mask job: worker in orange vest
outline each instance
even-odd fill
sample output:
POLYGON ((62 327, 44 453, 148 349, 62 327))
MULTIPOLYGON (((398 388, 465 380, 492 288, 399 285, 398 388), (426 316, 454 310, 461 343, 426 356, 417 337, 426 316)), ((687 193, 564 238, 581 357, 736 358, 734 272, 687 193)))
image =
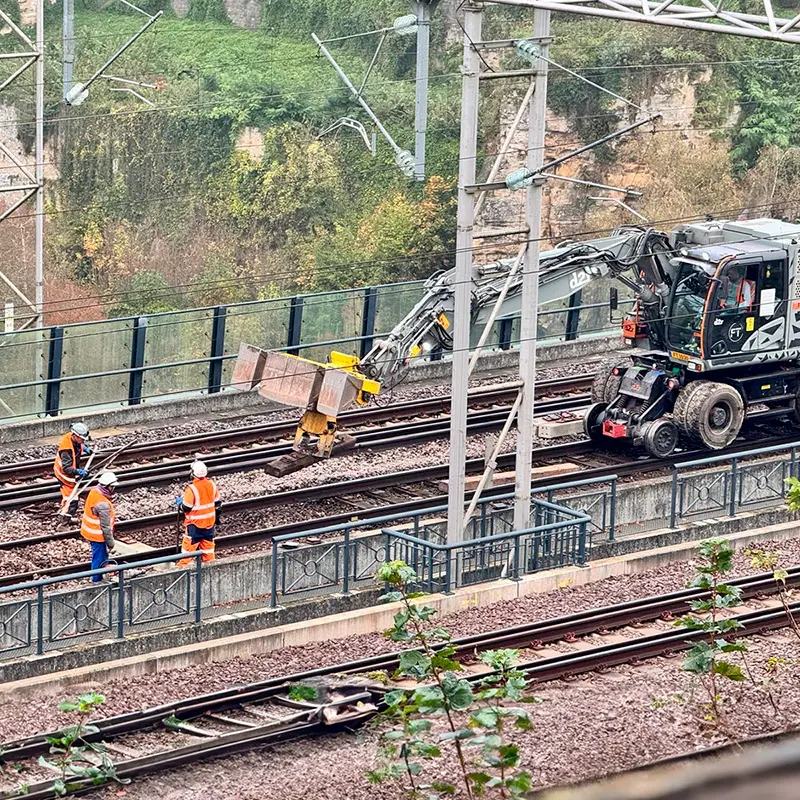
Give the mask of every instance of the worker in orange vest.
POLYGON ((78 505, 78 498, 69 499, 75 487, 77 481, 88 477, 88 472, 81 468, 81 462, 84 457, 90 455, 92 451, 87 442, 90 438, 88 426, 80 421, 71 425, 69 430, 60 440, 53 468, 54 475, 59 482, 62 499, 59 511, 59 515, 74 519, 77 513, 78 505))
MULTIPOLYGON (((196 460, 191 464, 191 474, 192 480, 181 497, 175 497, 175 503, 179 512, 184 516, 185 528, 180 551, 185 554, 202 551, 202 562, 210 562, 215 560, 214 545, 215 527, 218 521, 221 508, 221 499, 216 485, 208 476, 208 469, 204 462, 196 460)), ((178 561, 177 566, 182 567, 194 563, 195 558, 185 558, 178 561)))
MULTIPOLYGON (((106 471, 101 474, 98 480, 98 485, 93 487, 88 494, 84 508, 80 531, 81 535, 91 543, 92 553, 92 570, 99 569, 108 565, 109 556, 117 556, 115 537, 115 514, 113 500, 118 481, 114 472, 106 471)), ((104 578, 100 575, 92 575, 91 582, 100 582, 104 578)))

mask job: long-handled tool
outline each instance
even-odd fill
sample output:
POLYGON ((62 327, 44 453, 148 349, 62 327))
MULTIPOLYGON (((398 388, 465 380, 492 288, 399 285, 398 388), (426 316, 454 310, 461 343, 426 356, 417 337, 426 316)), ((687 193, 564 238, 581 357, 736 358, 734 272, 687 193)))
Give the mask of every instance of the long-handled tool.
POLYGON ((88 460, 85 468, 87 472, 86 478, 77 480, 70 493, 67 498, 63 499, 59 514, 66 517, 70 517, 69 509, 73 501, 77 500, 82 487, 88 483, 91 478, 88 472, 96 453, 94 450, 88 460))
MULTIPOLYGON (((62 508, 65 506, 68 512, 71 503, 79 498, 81 493, 93 479, 93 474, 87 474, 86 478, 78 480, 69 496, 63 503, 62 508)), ((133 441, 113 451, 99 466, 95 471, 95 474, 100 473, 108 469, 118 456, 125 450, 132 446, 133 441)), ((85 468, 88 471, 98 451, 93 451, 90 456, 85 468)))

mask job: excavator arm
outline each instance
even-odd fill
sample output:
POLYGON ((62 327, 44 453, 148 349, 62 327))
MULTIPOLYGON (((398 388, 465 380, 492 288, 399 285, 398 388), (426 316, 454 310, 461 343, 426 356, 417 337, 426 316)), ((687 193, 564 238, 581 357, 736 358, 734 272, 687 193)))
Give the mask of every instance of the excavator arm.
MULTIPOLYGON (((414 359, 435 349, 451 350, 455 288, 455 270, 435 274, 425 283, 422 297, 401 322, 361 359, 335 352, 326 365, 284 353, 268 352, 242 344, 234 372, 233 387, 244 391, 256 388, 265 399, 304 409, 295 440, 296 450, 308 439, 316 439, 317 455, 329 456, 335 441, 338 413, 354 405, 367 403, 370 397, 400 381, 414 359)), ((610 237, 566 243, 540 255, 540 305, 561 301, 596 279, 610 276, 619 278, 636 292, 644 308, 660 308, 669 290, 670 274, 668 237, 653 230, 632 226, 617 229, 610 237)), ((520 315, 523 276, 514 269, 515 260, 505 259, 485 265, 473 265, 470 327, 483 327, 492 316, 503 319, 520 315)))

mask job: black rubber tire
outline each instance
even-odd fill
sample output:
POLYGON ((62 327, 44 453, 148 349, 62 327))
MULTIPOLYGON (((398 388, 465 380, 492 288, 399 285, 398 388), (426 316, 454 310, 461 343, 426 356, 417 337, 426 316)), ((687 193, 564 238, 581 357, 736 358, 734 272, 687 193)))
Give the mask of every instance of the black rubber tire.
POLYGON ((594 403, 588 408, 584 418, 584 430, 586 434, 592 441, 599 442, 605 440, 601 428, 597 421, 601 414, 605 412, 607 404, 603 403, 594 403))
POLYGON ((666 458, 673 453, 679 442, 679 430, 673 421, 665 418, 661 418, 648 423, 643 435, 643 444, 648 454, 659 459, 666 458))
POLYGON ((740 394, 730 385, 704 380, 697 380, 691 382, 680 391, 673 410, 673 419, 679 430, 689 441, 713 449, 720 449, 729 445, 738 435, 744 420, 745 412, 744 402, 740 394))
POLYGON ((604 360, 598 367, 591 389, 592 402, 609 404, 617 397, 622 378, 622 374, 614 376, 613 371, 616 367, 623 371, 631 366, 631 362, 620 357, 604 360))

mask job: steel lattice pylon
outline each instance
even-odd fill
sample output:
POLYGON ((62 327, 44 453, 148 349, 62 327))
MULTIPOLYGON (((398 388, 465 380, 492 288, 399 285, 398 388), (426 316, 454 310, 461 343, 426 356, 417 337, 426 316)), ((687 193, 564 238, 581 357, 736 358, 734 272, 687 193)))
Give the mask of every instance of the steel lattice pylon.
POLYGON ((35 73, 34 78, 35 117, 34 164, 32 168, 0 142, 0 152, 10 163, 16 180, 0 186, 0 193, 12 193, 18 195, 17 199, 0 209, 0 222, 12 215, 15 211, 33 198, 35 202, 35 296, 33 303, 0 271, 0 277, 26 305, 33 312, 21 327, 28 327, 34 322, 41 324, 44 299, 43 264, 43 128, 44 106, 44 45, 43 0, 36 0, 36 32, 34 41, 5 13, 0 9, 0 27, 4 34, 0 54, 0 63, 8 62, 11 66, 6 77, 0 77, 0 100, 2 92, 33 68, 35 73))
POLYGON ((606 18, 718 33, 724 33, 796 44, 800 43, 800 12, 789 18, 776 17, 771 0, 752 0, 753 10, 761 13, 746 13, 732 8, 736 5, 742 5, 731 0, 686 0, 680 3, 673 0, 493 0, 492 3, 560 12, 574 13, 606 18))

